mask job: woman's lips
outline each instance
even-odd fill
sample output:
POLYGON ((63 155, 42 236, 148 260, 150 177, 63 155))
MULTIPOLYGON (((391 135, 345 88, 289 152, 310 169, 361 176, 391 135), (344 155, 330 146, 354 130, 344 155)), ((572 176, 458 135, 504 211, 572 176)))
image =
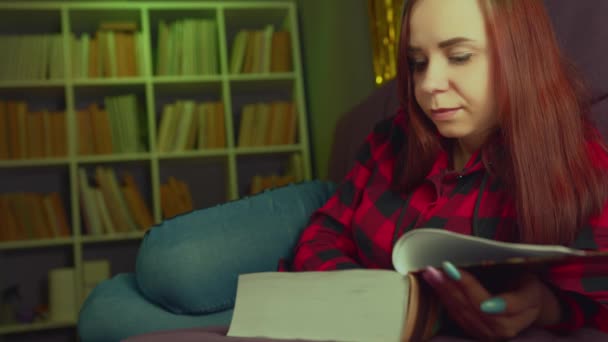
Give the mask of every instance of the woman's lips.
POLYGON ((451 118, 463 107, 459 107, 455 108, 441 108, 436 110, 432 110, 431 113, 432 118, 436 120, 446 120, 451 118))

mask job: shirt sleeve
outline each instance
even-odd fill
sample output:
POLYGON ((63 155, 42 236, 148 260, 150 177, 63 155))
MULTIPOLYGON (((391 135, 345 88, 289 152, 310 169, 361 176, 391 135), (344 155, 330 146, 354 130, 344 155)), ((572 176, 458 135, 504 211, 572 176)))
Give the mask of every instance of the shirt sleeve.
POLYGON ((372 133, 367 138, 358 152, 355 164, 329 200, 318 210, 312 215, 308 225, 304 230, 295 248, 294 257, 291 266, 291 271, 321 271, 354 268, 362 268, 357 259, 357 249, 352 234, 352 227, 353 217, 361 201, 362 195, 373 171, 389 142, 388 138, 391 127, 396 119, 394 117, 383 121, 376 125, 372 133))

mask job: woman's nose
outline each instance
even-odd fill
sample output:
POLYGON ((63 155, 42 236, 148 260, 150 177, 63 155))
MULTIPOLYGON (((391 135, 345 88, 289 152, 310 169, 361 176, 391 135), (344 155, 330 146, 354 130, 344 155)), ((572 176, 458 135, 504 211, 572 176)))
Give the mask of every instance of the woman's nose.
POLYGON ((447 90, 449 84, 447 74, 447 65, 441 61, 435 60, 428 62, 426 70, 420 76, 419 82, 422 90, 430 94, 447 90))

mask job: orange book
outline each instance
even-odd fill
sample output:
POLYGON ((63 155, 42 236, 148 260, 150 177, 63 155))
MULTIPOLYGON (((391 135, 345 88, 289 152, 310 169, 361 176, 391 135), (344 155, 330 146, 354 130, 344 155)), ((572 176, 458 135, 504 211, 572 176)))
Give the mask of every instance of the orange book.
POLYGON ((190 206, 188 203, 187 197, 186 191, 187 193, 187 187, 185 183, 178 181, 175 177, 171 176, 168 179, 168 184, 170 189, 171 189, 170 193, 173 197, 174 201, 177 205, 177 209, 179 214, 192 210, 191 208, 192 206, 190 200, 190 206))
POLYGON ((9 241, 11 240, 11 229, 8 225, 8 216, 9 216, 7 208, 8 206, 5 202, 4 197, 0 195, 0 222, 4 222, 5 226, 0 229, 0 242, 9 241))
POLYGON ((136 44, 135 33, 130 32, 123 35, 123 41, 125 50, 126 72, 126 76, 137 76, 138 72, 137 73, 136 52, 136 44))
POLYGON ((219 132, 218 131, 217 115, 215 113, 214 107, 213 103, 209 103, 204 107, 206 111, 205 121, 207 148, 217 148, 216 144, 218 139, 217 136, 219 132))
POLYGON ((78 143, 79 148, 78 149, 80 155, 88 155, 95 154, 95 151, 93 141, 92 117, 91 112, 85 109, 77 112, 78 134, 79 138, 78 143))
POLYGON ((29 139, 28 135, 28 106, 26 102, 22 101, 17 101, 17 122, 19 144, 18 145, 18 152, 19 158, 28 158, 28 143, 29 139))
POLYGON ((21 146, 20 120, 19 117, 19 105, 17 101, 10 101, 7 103, 8 129, 8 138, 10 150, 9 153, 11 159, 20 159, 26 156, 21 154, 22 149, 21 146))
POLYGON ((222 101, 215 103, 214 108, 215 108, 214 112, 216 116, 217 130, 215 148, 226 148, 226 129, 225 124, 224 105, 222 101))
POLYGON ((43 112, 39 111, 35 111, 28 114, 27 125, 28 123, 28 157, 33 158, 43 158, 45 155, 44 147, 45 139, 44 123, 43 112))
POLYGON ((53 237, 53 233, 46 218, 44 207, 41 200, 41 196, 39 194, 31 193, 27 193, 25 196, 27 207, 32 219, 32 223, 34 230, 34 235, 36 239, 49 239, 53 237))
POLYGON ((284 144, 290 145, 296 143, 297 130, 297 110, 295 104, 292 102, 290 102, 287 108, 286 113, 286 119, 285 121, 286 125, 284 129, 285 135, 283 140, 284 144))
POLYGON ((0 214, 1 222, 5 222, 5 230, 4 228, 6 241, 13 241, 23 239, 22 232, 21 228, 17 221, 16 216, 11 204, 11 199, 9 195, 0 195, 0 206, 1 210, 0 214))
POLYGON ((0 100, 0 159, 10 159, 9 130, 9 121, 7 103, 4 101, 0 100))
POLYGON ((91 117, 93 141, 93 147, 97 155, 98 154, 112 154, 113 150, 110 122, 108 112, 105 110, 101 110, 95 102, 88 107, 91 117))
POLYGON ((99 73, 99 41, 98 37, 92 37, 89 41, 89 50, 88 73, 88 77, 92 78, 96 78, 100 76, 99 73))
POLYGON ((60 236, 67 237, 71 235, 67 217, 67 213, 60 196, 58 192, 53 192, 46 196, 51 201, 55 214, 58 223, 60 234, 60 236))
POLYGON ((262 176, 258 175, 256 175, 252 177, 252 179, 250 189, 250 194, 255 194, 263 190, 262 184, 263 182, 262 176))
POLYGON ((129 172, 125 172, 123 176, 123 180, 125 184, 123 190, 129 194, 124 196, 127 197, 127 201, 131 203, 131 210, 140 229, 144 230, 148 229, 155 224, 151 213, 133 177, 129 172))
POLYGON ((19 192, 21 193, 15 193, 10 195, 10 201, 11 207, 14 213, 19 226, 20 233, 20 237, 27 239, 33 239, 37 238, 36 230, 33 222, 30 208, 29 208, 25 193, 19 192))
POLYGON ((180 208, 179 203, 177 196, 171 186, 167 183, 165 184, 161 184, 160 188, 161 194, 161 206, 164 218, 167 219, 175 216, 181 213, 182 209, 180 208))
POLYGON ((127 33, 117 31, 113 33, 114 35, 115 53, 116 57, 117 75, 119 77, 123 77, 127 76, 127 56, 125 36, 127 33))
POLYGON ((66 116, 65 112, 53 112, 49 114, 50 121, 52 148, 51 147, 52 156, 57 157, 67 157, 67 137, 66 116))
POLYGON ((271 60, 270 69, 271 72, 287 72, 292 71, 291 37, 289 31, 278 31, 273 33, 272 42, 271 60))
POLYGON ((244 65, 242 71, 244 73, 250 73, 254 72, 254 57, 256 53, 256 36, 255 31, 249 31, 247 34, 247 41, 245 55, 244 65))
POLYGON ((183 212, 189 212, 193 210, 193 203, 191 193, 186 183, 182 181, 178 181, 177 183, 178 189, 178 194, 183 205, 183 212))

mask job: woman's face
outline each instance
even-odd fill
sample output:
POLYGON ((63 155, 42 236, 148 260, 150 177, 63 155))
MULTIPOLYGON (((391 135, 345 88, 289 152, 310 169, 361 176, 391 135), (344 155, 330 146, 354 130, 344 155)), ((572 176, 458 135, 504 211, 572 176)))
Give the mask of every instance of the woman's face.
POLYGON ((491 75, 491 58, 484 18, 477 0, 418 0, 412 9, 410 21, 410 37, 408 49, 408 59, 412 69, 416 101, 436 126, 442 136, 458 139, 471 147, 478 148, 498 122, 494 86, 491 75))

